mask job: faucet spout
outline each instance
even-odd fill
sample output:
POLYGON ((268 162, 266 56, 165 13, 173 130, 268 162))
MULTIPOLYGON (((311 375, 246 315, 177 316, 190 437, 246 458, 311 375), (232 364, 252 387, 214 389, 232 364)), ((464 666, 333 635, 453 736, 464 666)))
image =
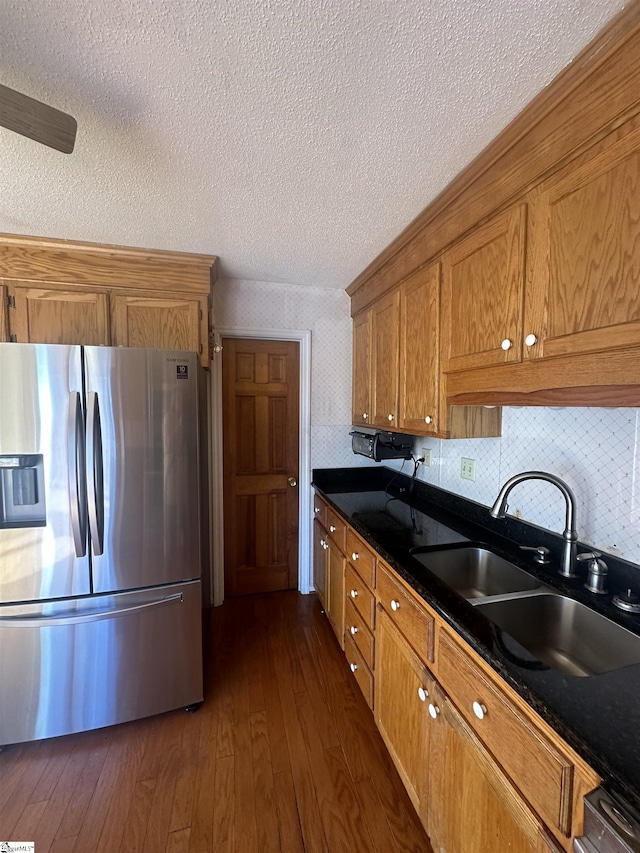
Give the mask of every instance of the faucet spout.
POLYGON ((517 474, 510 478, 502 487, 490 511, 491 516, 495 518, 504 518, 508 509, 507 499, 512 489, 517 485, 527 480, 543 480, 556 486, 564 496, 566 513, 565 520, 565 528, 563 532, 564 544, 560 574, 565 577, 570 578, 578 576, 574 570, 577 547, 577 533, 575 529, 576 505, 575 497, 569 486, 561 479, 553 474, 537 471, 530 471, 517 474))

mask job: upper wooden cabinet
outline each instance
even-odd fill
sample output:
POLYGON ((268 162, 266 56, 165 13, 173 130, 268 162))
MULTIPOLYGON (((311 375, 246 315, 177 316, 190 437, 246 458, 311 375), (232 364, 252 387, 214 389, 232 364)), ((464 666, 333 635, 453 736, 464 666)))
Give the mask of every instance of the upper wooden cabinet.
POLYGON ((442 258, 443 272, 442 305, 443 367, 444 372, 502 364, 520 360, 522 353, 522 319, 525 263, 525 205, 517 205, 475 230, 445 253, 442 258))
MULTIPOLYGON (((216 257, 4 235, 0 235, 0 265, 6 278, 0 282, 6 321, 5 337, 18 342, 131 346, 198 351, 204 366, 209 366, 208 322, 211 284, 215 277, 216 257)), ((4 332, 0 312, 0 335, 4 332)))
POLYGON ((440 382, 439 359, 439 317, 440 263, 435 263, 414 273, 400 286, 400 347, 399 370, 399 411, 398 424, 401 429, 418 434, 438 434, 440 406, 439 399, 440 382))
POLYGON ((371 415, 371 311, 367 311, 353 319, 353 347, 352 370, 352 423, 359 425, 369 425, 371 415))
POLYGON ((8 321, 7 310, 8 312, 7 293, 7 289, 4 284, 0 284, 0 342, 9 341, 8 321))
POLYGON ((371 335, 372 339, 371 376, 371 402, 372 416, 370 420, 372 426, 387 429, 398 426, 398 374, 399 352, 399 321, 400 303, 399 292, 395 291, 376 302, 371 310, 371 335))
POLYGON ((11 309, 9 313, 11 329, 16 341, 74 345, 107 345, 111 342, 110 331, 109 293, 104 290, 94 290, 89 288, 67 289, 38 288, 27 282, 7 281, 11 309))
POLYGON ((194 350, 200 352, 204 345, 200 325, 203 310, 198 299, 165 298, 137 295, 113 294, 113 341, 116 346, 194 350))
POLYGON ((637 284, 640 274, 640 119, 636 118, 616 131, 581 157, 544 182, 532 195, 530 265, 525 318, 525 334, 530 335, 524 354, 531 359, 609 351, 640 345, 640 291, 637 284))

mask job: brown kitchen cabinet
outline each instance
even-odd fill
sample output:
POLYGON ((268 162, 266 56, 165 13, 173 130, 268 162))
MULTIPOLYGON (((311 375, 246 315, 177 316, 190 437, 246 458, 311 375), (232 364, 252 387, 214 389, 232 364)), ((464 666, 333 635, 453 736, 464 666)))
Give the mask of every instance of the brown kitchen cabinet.
POLYGON ((357 425, 369 426, 371 418, 371 385, 372 381, 371 364, 371 311, 366 311, 353 319, 353 330, 352 381, 352 424, 357 425))
POLYGON ((201 321, 206 313, 206 299, 203 305, 199 299, 167 296, 153 296, 139 294, 117 293, 112 296, 113 314, 113 343, 117 346, 187 350, 203 353, 206 342, 201 331, 201 321))
POLYGON ((400 334, 398 426, 403 430, 415 434, 439 434, 440 394, 439 346, 440 263, 436 262, 412 274, 400 287, 400 334))
POLYGON ((371 308, 371 378, 370 382, 371 410, 371 425, 378 428, 386 429, 398 427, 398 376, 400 320, 400 296, 398 291, 394 291, 377 301, 371 308))
POLYGON ((9 303, 10 333, 17 342, 77 345, 107 345, 111 344, 109 293, 104 289, 57 287, 50 285, 46 287, 36 286, 30 282, 6 281, 9 303))
POLYGON ((313 529, 313 581, 316 592, 323 607, 326 612, 327 602, 328 554, 327 534, 325 530, 318 520, 314 520, 313 529))
MULTIPOLYGON (((203 366, 209 366, 209 305, 217 258, 209 256, 8 235, 0 235, 0 256, 5 277, 0 284, 5 289, 6 335, 18 342, 129 346, 191 350, 199 353, 203 366)), ((0 315, 0 334, 3 329, 0 315)))
POLYGON ((518 204, 475 229, 442 255, 443 278, 442 305, 443 372, 471 369, 520 361, 522 357, 522 338, 525 259, 526 205, 518 204))
POLYGON ((9 340, 8 317, 7 289, 4 284, 0 284, 0 342, 4 342, 9 340))
POLYGON ((454 853, 469 851, 476 853, 494 853, 499 850, 511 850, 520 853, 547 853, 561 850, 550 837, 544 825, 497 765, 452 703, 439 689, 435 688, 432 695, 431 743, 428 822, 428 831, 434 849, 454 853))
POLYGON ((428 704, 434 691, 434 681, 428 669, 409 644, 385 610, 381 609, 378 613, 375 639, 376 649, 374 716, 379 730, 415 808, 428 832, 429 790, 429 779, 431 731, 428 704))
MULTIPOLYGON (((637 285, 640 268, 640 242, 637 237, 640 214, 640 117, 636 117, 544 182, 531 195, 531 246, 525 310, 525 356, 530 359, 546 359, 558 356, 576 356, 640 346, 640 292, 637 285)), ((599 383, 597 369, 592 383, 599 383)), ((632 381, 639 382, 638 371, 632 381)))

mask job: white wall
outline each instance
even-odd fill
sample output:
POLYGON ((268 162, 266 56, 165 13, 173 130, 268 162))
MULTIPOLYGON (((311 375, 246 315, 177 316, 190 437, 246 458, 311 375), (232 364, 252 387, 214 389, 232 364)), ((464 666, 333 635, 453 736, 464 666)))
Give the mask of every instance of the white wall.
MULTIPOLYGON (((575 493, 577 502, 577 529, 581 540, 636 563, 640 561, 640 409, 568 408, 537 408, 503 408, 503 437, 494 439, 442 440, 415 438, 414 453, 420 454, 424 446, 432 450, 432 468, 421 466, 418 476, 426 481, 489 506, 493 503, 502 483, 514 474, 526 470, 540 470, 553 473, 564 479, 575 493), (472 482, 460 478, 460 461, 463 456, 476 460, 476 481, 472 482)), ((557 489, 545 483, 527 482, 514 488, 510 497, 510 513, 557 532, 564 528, 564 500, 557 489)), ((407 463, 404 470, 411 474, 412 465, 407 463)))

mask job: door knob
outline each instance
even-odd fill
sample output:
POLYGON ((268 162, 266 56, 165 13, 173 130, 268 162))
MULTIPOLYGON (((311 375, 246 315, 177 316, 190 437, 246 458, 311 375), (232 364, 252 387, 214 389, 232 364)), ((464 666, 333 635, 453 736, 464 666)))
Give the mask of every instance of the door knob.
POLYGON ((292 477, 289 477, 287 481, 289 486, 294 487, 297 485, 297 480, 295 477, 291 476, 292 477))

